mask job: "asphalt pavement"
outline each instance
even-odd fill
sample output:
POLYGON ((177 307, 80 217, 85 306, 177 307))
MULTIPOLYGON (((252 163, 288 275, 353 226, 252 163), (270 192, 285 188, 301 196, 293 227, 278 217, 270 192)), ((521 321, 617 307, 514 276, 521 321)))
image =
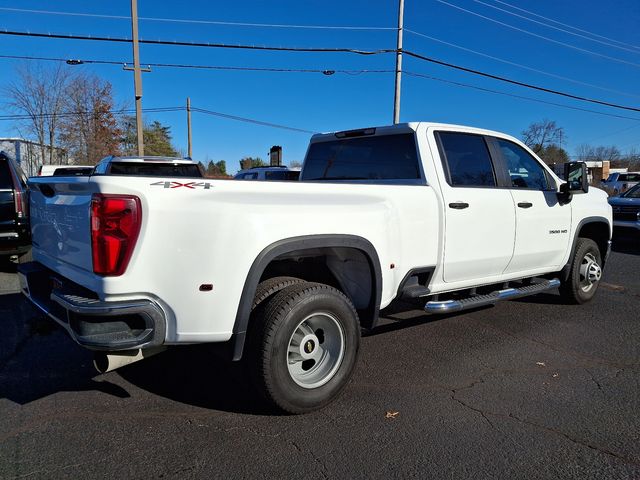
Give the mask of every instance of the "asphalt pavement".
POLYGON ((556 293, 543 294, 463 314, 440 317, 427 316, 410 305, 401 305, 384 312, 385 324, 363 340, 360 361, 350 385, 338 400, 321 411, 301 416, 282 416, 263 409, 243 379, 240 366, 216 359, 206 347, 181 347, 102 376, 93 371, 91 353, 74 344, 53 322, 39 315, 19 294, 13 265, 4 265, 0 274, 0 478, 294 478, 299 479, 354 478, 523 478, 640 478, 640 238, 617 241, 596 299, 586 306, 564 306, 556 293))

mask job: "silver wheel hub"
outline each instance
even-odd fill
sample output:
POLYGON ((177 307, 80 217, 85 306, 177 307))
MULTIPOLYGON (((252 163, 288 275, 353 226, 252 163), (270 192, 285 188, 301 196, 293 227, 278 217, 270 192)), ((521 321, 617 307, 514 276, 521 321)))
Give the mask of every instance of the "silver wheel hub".
POLYGON ((595 257, 592 253, 587 253, 583 258, 580 267, 580 288, 585 292, 589 291, 600 281, 602 274, 602 270, 595 257))
POLYGON ((325 384, 335 375, 341 364, 345 349, 345 337, 343 329, 337 319, 332 315, 326 312, 317 312, 310 315, 298 324, 290 338, 287 351, 287 365, 290 376, 295 383, 304 388, 317 388, 325 384))

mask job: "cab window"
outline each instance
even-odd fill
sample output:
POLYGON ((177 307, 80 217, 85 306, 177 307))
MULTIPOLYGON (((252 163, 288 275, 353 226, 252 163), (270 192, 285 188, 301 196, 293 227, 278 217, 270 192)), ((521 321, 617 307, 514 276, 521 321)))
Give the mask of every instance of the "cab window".
POLYGON ((549 186, 544 169, 536 159, 520 146, 512 142, 503 139, 495 138, 504 159, 509 175, 512 188, 516 188, 540 190, 548 190, 549 186))
POLYGON ((496 178, 490 154, 484 137, 480 135, 455 132, 439 132, 438 136, 442 146, 449 185, 456 187, 496 187, 496 178))

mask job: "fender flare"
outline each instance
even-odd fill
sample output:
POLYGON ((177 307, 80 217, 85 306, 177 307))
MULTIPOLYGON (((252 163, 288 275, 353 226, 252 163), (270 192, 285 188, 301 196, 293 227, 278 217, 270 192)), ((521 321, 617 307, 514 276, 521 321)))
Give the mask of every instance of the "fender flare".
MULTIPOLYGON (((612 231, 612 226, 607 218, 600 216, 590 216, 582 219, 577 225, 570 250, 570 254, 568 262, 562 269, 560 273, 560 280, 564 282, 568 279, 570 272, 572 259, 573 259, 580 230, 587 224, 596 223, 602 223, 608 226, 609 234, 609 240, 611 239, 612 231)), ((604 267, 609 252, 607 251, 602 259, 603 267, 604 267)))
POLYGON ((366 239, 357 235, 335 234, 322 234, 293 237, 277 241, 264 248, 257 256, 250 268, 244 284, 234 324, 231 341, 232 349, 232 361, 239 361, 242 357, 247 329, 250 317, 252 301, 261 277, 269 263, 281 255, 298 250, 318 248, 330 248, 340 247, 357 249, 363 253, 367 259, 372 273, 373 296, 366 310, 366 316, 371 319, 367 327, 372 328, 377 324, 380 307, 382 290, 382 275, 380 261, 375 247, 366 239))

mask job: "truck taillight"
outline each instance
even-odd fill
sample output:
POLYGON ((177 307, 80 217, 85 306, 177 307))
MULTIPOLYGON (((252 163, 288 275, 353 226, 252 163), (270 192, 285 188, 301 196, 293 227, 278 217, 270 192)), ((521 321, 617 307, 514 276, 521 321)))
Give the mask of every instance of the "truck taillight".
POLYGON ((24 190, 27 188, 22 186, 18 173, 10 169, 11 176, 14 189, 14 205, 16 214, 18 218, 23 218, 27 216, 28 205, 27 202, 28 200, 26 191, 24 190))
POLYGON ((91 211, 91 233, 93 269, 94 273, 105 276, 118 276, 124 274, 134 249, 140 229, 142 216, 140 199, 136 196, 95 194, 92 196, 91 211))
POLYGON ((27 203, 26 196, 25 192, 19 191, 16 189, 14 192, 14 200, 16 213, 18 218, 22 218, 26 217, 27 207, 27 203))

